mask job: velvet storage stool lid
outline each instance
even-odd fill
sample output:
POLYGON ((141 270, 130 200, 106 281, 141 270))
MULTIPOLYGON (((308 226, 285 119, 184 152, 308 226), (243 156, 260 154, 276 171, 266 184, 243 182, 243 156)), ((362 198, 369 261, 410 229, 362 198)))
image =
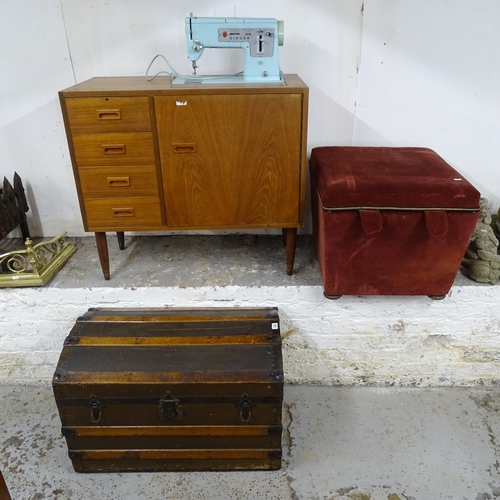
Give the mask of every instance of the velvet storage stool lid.
POLYGON ((431 149, 410 147, 317 147, 312 150, 310 162, 312 198, 313 231, 326 297, 336 298, 342 295, 426 295, 442 299, 451 288, 479 216, 479 192, 460 174, 431 149))

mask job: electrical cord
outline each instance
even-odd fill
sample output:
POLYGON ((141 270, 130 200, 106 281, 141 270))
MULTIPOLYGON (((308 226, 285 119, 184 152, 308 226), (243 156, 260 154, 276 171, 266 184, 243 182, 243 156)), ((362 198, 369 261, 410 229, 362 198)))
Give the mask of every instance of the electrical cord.
POLYGON ((214 80, 221 79, 229 77, 234 77, 242 75, 243 71, 237 73, 225 75, 217 76, 188 75, 183 75, 179 73, 174 69, 166 58, 166 57, 161 54, 157 54, 152 60, 149 65, 146 71, 145 76, 146 80, 150 81, 154 80, 157 76, 164 74, 170 76, 173 80, 176 78, 182 78, 186 80, 190 80, 194 81, 199 80, 214 80), (152 65, 158 58, 162 58, 171 70, 172 72, 165 71, 161 71, 156 74, 152 77, 148 76, 152 65))

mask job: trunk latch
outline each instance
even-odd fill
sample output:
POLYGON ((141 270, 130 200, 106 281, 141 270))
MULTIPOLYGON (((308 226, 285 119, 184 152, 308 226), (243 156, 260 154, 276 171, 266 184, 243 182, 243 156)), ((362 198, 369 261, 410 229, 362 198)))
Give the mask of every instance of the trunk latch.
POLYGON ((163 398, 159 400, 157 411, 158 418, 163 421, 169 421, 174 420, 178 421, 183 420, 184 416, 184 411, 183 407, 179 404, 179 400, 174 397, 170 392, 167 392, 163 398))
POLYGON ((96 395, 91 395, 89 401, 86 406, 90 408, 90 418, 93 423, 99 423, 101 419, 103 406, 102 405, 96 395))
POLYGON ((250 421, 252 413, 252 408, 256 406, 249 398, 247 394, 243 394, 242 399, 236 406, 240 408, 240 418, 242 422, 246 423, 250 421))

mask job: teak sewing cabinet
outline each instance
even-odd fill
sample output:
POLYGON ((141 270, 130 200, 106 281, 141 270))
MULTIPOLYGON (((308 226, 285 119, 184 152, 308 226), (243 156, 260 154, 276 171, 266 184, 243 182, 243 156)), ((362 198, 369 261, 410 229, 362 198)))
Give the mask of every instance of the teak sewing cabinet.
POLYGON ((293 274, 297 228, 303 226, 306 188, 306 150, 308 103, 308 88, 297 75, 285 75, 285 83, 267 84, 171 84, 170 77, 158 77, 151 81, 141 77, 98 77, 82 82, 59 93, 85 232, 94 232, 100 261, 105 279, 110 277, 106 232, 116 232, 120 248, 124 249, 124 232, 277 228, 281 228, 286 249, 287 274, 293 274))

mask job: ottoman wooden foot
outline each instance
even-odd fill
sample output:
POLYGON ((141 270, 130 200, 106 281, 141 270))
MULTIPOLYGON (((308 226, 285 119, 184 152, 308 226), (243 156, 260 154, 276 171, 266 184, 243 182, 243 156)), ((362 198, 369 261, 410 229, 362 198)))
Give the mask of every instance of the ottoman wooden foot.
POLYGON ((324 294, 325 298, 332 300, 337 300, 341 298, 343 296, 341 295, 327 295, 325 292, 324 294))

